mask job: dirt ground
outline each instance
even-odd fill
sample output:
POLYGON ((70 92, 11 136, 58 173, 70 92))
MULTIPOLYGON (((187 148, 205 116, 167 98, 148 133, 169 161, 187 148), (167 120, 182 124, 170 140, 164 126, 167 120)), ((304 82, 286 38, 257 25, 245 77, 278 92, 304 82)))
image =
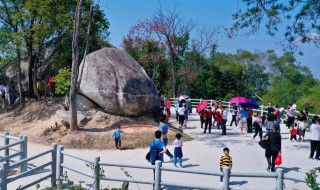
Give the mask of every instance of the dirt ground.
MULTIPOLYGON (((26 102, 22 109, 18 109, 18 108, 10 110, 6 113, 0 113, 0 132, 8 132, 12 135, 27 135, 29 141, 42 144, 49 145, 52 143, 58 143, 65 146, 66 148, 93 149, 114 149, 114 141, 112 137, 112 132, 116 129, 119 125, 125 133, 122 140, 123 149, 146 148, 154 137, 154 131, 156 131, 159 124, 152 118, 148 117, 130 118, 111 115, 100 111, 91 110, 82 114, 89 115, 91 119, 86 125, 80 128, 77 132, 71 133, 69 132, 68 128, 61 123, 56 115, 56 111, 64 109, 62 104, 65 99, 60 99, 50 100, 46 103, 43 103, 34 101, 26 102)), ((169 130, 169 139, 174 140, 174 137, 177 132, 174 127, 169 130)), ((184 134, 184 141, 192 140, 188 135, 184 134)))

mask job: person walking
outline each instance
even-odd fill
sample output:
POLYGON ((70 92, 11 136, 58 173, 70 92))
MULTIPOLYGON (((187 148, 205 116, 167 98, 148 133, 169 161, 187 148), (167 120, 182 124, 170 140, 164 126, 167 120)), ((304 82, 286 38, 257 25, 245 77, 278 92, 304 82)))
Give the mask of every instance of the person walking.
POLYGON ((211 133, 212 121, 213 114, 211 106, 210 108, 209 106, 208 111, 205 112, 205 128, 203 133, 206 133, 208 126, 209 128, 209 133, 211 133))
POLYGON ((185 117, 184 113, 185 109, 186 108, 182 105, 179 105, 178 111, 179 119, 178 117, 179 121, 179 128, 182 128, 184 123, 185 117))
POLYGON ((253 127, 255 127, 255 133, 253 137, 254 142, 256 137, 259 133, 260 140, 262 140, 262 121, 261 114, 259 111, 256 115, 256 118, 253 124, 253 127))
POLYGON ((280 125, 281 121, 281 113, 277 104, 275 107, 275 114, 277 118, 276 122, 277 120, 277 125, 281 126, 280 125))
POLYGON ((302 140, 300 141, 304 142, 305 133, 306 129, 306 124, 307 120, 306 116, 303 111, 299 111, 299 115, 297 117, 297 121, 298 135, 299 136, 298 140, 302 140))
POLYGON ((233 104, 232 111, 231 109, 232 115, 232 119, 230 125, 231 127, 234 122, 237 128, 237 126, 238 126, 236 118, 237 114, 237 108, 236 104, 233 104))
MULTIPOLYGON (((169 128, 167 124, 165 122, 164 124, 165 118, 166 117, 162 117, 158 120, 160 120, 159 130, 161 131, 161 139, 164 144, 165 149, 168 143, 168 128, 169 128)), ((167 149, 165 153, 166 153, 166 155, 170 158, 169 162, 171 162, 173 160, 173 156, 168 149, 167 149)))
POLYGON ((252 133, 252 130, 253 116, 254 113, 251 107, 248 107, 248 116, 247 121, 248 129, 248 133, 252 133))
POLYGON ((115 141, 115 145, 116 149, 121 149, 121 144, 122 144, 121 140, 121 136, 124 134, 125 134, 121 129, 120 125, 119 127, 118 125, 116 132, 115 130, 112 136, 113 137, 115 141))
POLYGON ((191 98, 187 98, 186 102, 189 113, 189 116, 192 112, 192 103, 190 99, 191 98))
POLYGON ((295 117, 295 110, 289 102, 286 112, 287 112, 287 118, 288 116, 287 122, 287 124, 288 130, 293 123, 294 123, 295 117))
POLYGON ((273 127, 276 123, 276 118, 277 120, 275 113, 274 115, 274 110, 270 109, 267 115, 267 117, 265 121, 266 130, 269 132, 272 131, 273 127))
POLYGON ((249 114, 245 107, 242 106, 240 112, 240 123, 241 133, 243 133, 243 128, 245 128, 245 133, 249 132, 248 131, 247 126, 247 118, 249 114))
POLYGON ((312 125, 310 126, 311 132, 310 150, 310 154, 309 158, 312 159, 314 159, 314 154, 316 151, 315 159, 318 160, 320 159, 320 119, 319 117, 314 120, 312 125))
POLYGON ((272 127, 272 131, 268 132, 264 137, 263 140, 267 141, 268 143, 268 145, 265 151, 265 155, 268 164, 267 171, 271 171, 274 172, 275 170, 275 159, 277 158, 278 154, 281 154, 281 136, 278 132, 277 133, 279 125, 275 125, 272 127))
POLYGON ((222 111, 223 113, 222 109, 222 105, 219 105, 218 109, 216 110, 215 115, 214 113, 217 123, 217 127, 220 131, 220 128, 222 124, 222 113, 223 115, 222 111))
MULTIPOLYGON (((223 168, 226 167, 230 169, 231 171, 232 167, 232 157, 230 156, 230 152, 229 148, 225 147, 223 150, 223 154, 220 158, 220 171, 223 172, 223 168)), ((223 183, 223 178, 224 177, 220 176, 220 184, 222 187, 223 183)))
POLYGON ((203 124, 205 124, 205 117, 206 113, 205 115, 206 111, 205 109, 199 112, 200 119, 201 127, 202 128, 203 128, 203 124))
POLYGON ((185 103, 184 106, 183 106, 185 110, 184 111, 184 120, 183 127, 187 128, 187 124, 189 115, 189 110, 187 106, 186 105, 185 103))
POLYGON ((173 141, 172 145, 173 144, 175 146, 174 153, 174 166, 177 167, 177 162, 179 162, 180 169, 181 168, 183 168, 182 163, 183 154, 182 150, 183 142, 181 141, 182 135, 179 133, 177 133, 175 137, 177 138, 173 141))
POLYGON ((223 106, 222 107, 222 126, 221 124, 222 134, 220 135, 227 135, 226 130, 226 125, 228 116, 228 112, 226 108, 223 106))

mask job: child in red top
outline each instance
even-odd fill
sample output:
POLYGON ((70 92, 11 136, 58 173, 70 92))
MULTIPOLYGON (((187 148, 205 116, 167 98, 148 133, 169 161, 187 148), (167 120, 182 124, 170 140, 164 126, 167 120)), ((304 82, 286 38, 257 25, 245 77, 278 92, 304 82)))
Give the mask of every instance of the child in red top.
POLYGON ((294 141, 298 140, 296 139, 297 131, 292 124, 290 132, 291 135, 290 139, 291 143, 294 138, 294 141))

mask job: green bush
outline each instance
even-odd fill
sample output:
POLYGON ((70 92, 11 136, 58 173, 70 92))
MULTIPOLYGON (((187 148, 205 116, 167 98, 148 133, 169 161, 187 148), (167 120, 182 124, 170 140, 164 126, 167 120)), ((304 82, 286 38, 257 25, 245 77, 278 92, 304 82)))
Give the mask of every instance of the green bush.
POLYGON ((59 94, 64 95, 69 93, 71 84, 71 71, 69 67, 65 67, 60 69, 58 75, 57 74, 54 78, 55 83, 56 81, 56 93, 59 94))

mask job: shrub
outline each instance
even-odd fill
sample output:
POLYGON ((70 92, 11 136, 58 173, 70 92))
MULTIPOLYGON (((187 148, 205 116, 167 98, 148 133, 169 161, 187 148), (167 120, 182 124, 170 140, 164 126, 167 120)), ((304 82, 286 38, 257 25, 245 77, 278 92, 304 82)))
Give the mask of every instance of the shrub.
POLYGON ((71 84, 71 71, 69 67, 67 67, 59 69, 59 73, 54 77, 54 81, 56 82, 56 93, 59 94, 64 95, 69 93, 71 84))

